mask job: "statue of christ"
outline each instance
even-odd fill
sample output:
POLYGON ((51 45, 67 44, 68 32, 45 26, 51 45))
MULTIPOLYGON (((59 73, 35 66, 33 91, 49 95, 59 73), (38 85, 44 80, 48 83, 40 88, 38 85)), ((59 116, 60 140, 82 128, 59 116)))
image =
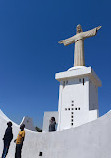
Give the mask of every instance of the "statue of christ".
POLYGON ((89 37, 95 36, 97 32, 101 27, 102 26, 99 26, 91 30, 84 32, 83 33, 82 28, 80 24, 79 25, 78 24, 76 28, 77 30, 76 36, 75 34, 73 37, 60 41, 59 40, 60 45, 62 43, 66 46, 70 44, 75 43, 74 59, 74 66, 85 66, 84 51, 84 39, 88 38, 89 37))

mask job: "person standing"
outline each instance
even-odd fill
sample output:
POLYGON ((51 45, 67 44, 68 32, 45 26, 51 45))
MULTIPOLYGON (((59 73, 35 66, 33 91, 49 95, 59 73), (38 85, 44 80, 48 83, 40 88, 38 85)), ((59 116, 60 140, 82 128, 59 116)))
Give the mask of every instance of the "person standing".
POLYGON ((9 121, 7 124, 8 127, 7 128, 4 135, 3 139, 4 143, 4 147, 2 155, 2 158, 5 158, 7 156, 10 145, 11 142, 13 138, 12 126, 12 122, 9 121))
POLYGON ((25 126, 23 123, 20 127, 21 130, 18 135, 16 140, 13 142, 16 142, 16 149, 15 154, 15 158, 21 158, 21 155, 23 144, 25 137, 25 129, 24 131, 25 126))
POLYGON ((49 132, 56 131, 55 126, 56 124, 55 117, 51 117, 49 127, 49 132))

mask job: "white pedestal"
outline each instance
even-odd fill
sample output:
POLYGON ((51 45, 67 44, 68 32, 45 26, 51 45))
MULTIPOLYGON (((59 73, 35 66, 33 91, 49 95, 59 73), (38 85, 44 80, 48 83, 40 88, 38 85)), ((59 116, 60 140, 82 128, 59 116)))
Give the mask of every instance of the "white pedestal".
POLYGON ((80 126, 81 125, 96 119, 98 116, 98 87, 102 86, 101 85, 101 82, 91 67, 79 66, 80 67, 75 67, 71 68, 67 71, 66 72, 56 73, 55 78, 60 82, 59 95, 59 104, 58 109, 59 113, 58 124, 58 130, 68 129, 68 128, 80 126))

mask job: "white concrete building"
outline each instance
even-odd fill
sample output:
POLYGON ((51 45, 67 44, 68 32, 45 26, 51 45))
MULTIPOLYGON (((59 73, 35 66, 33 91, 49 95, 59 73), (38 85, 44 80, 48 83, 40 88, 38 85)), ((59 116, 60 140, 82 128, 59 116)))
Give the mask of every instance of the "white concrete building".
POLYGON ((68 71, 59 73, 56 74, 55 77, 60 83, 59 94, 59 105, 58 110, 59 112, 58 129, 59 130, 67 129, 73 127, 79 126, 83 124, 91 121, 97 119, 98 115, 99 117, 98 104, 98 87, 102 86, 101 85, 101 82, 91 67, 79 66, 71 68, 68 71))
POLYGON ((60 82, 59 90, 59 94, 58 111, 56 116, 55 113, 56 112, 49 112, 44 114, 43 129, 43 131, 48 131, 49 121, 50 118, 54 116, 56 118, 58 125, 57 130, 59 131, 70 128, 79 126, 86 123, 94 120, 98 118, 99 116, 98 96, 98 87, 101 87, 101 81, 91 67, 79 66, 75 66, 77 67, 73 67, 64 72, 56 73, 54 78, 60 82))

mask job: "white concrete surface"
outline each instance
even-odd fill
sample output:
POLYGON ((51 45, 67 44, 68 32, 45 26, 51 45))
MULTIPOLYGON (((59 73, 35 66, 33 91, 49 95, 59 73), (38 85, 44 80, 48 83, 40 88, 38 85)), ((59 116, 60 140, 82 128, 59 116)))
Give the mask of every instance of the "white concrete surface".
POLYGON ((58 124, 58 131, 61 130, 68 129, 74 127, 76 127, 91 121, 97 119, 99 115, 98 104, 98 87, 102 86, 101 85, 101 81, 100 80, 91 67, 79 66, 75 66, 77 67, 73 67, 64 72, 58 73, 55 75, 56 81, 57 79, 60 83, 59 96, 59 104, 58 109, 59 113, 58 124))
POLYGON ((57 73, 55 75, 55 79, 59 81, 59 82, 63 80, 64 78, 66 80, 70 78, 75 78, 83 76, 84 77, 85 76, 89 76, 93 81, 94 79, 94 82, 98 85, 96 86, 101 87, 101 81, 91 67, 79 66, 75 66, 77 67, 73 67, 69 69, 68 70, 68 71, 57 73))
MULTIPOLYGON (((26 136, 22 152, 22 158, 39 158, 39 152, 42 152, 42 157, 45 158, 96 158, 111 158, 111 111, 105 115, 99 118, 94 121, 88 123, 78 127, 66 130, 60 131, 43 133, 39 133, 27 130, 26 131, 26 136)), ((2 150, 3 146, 2 138, 4 134, 7 122, 7 118, 0 114, 0 155, 2 154, 2 150)), ((14 158, 15 146, 15 145, 12 141, 7 158, 14 158)), ((19 131, 19 126, 15 124, 13 126, 14 139, 16 138, 19 131)))

